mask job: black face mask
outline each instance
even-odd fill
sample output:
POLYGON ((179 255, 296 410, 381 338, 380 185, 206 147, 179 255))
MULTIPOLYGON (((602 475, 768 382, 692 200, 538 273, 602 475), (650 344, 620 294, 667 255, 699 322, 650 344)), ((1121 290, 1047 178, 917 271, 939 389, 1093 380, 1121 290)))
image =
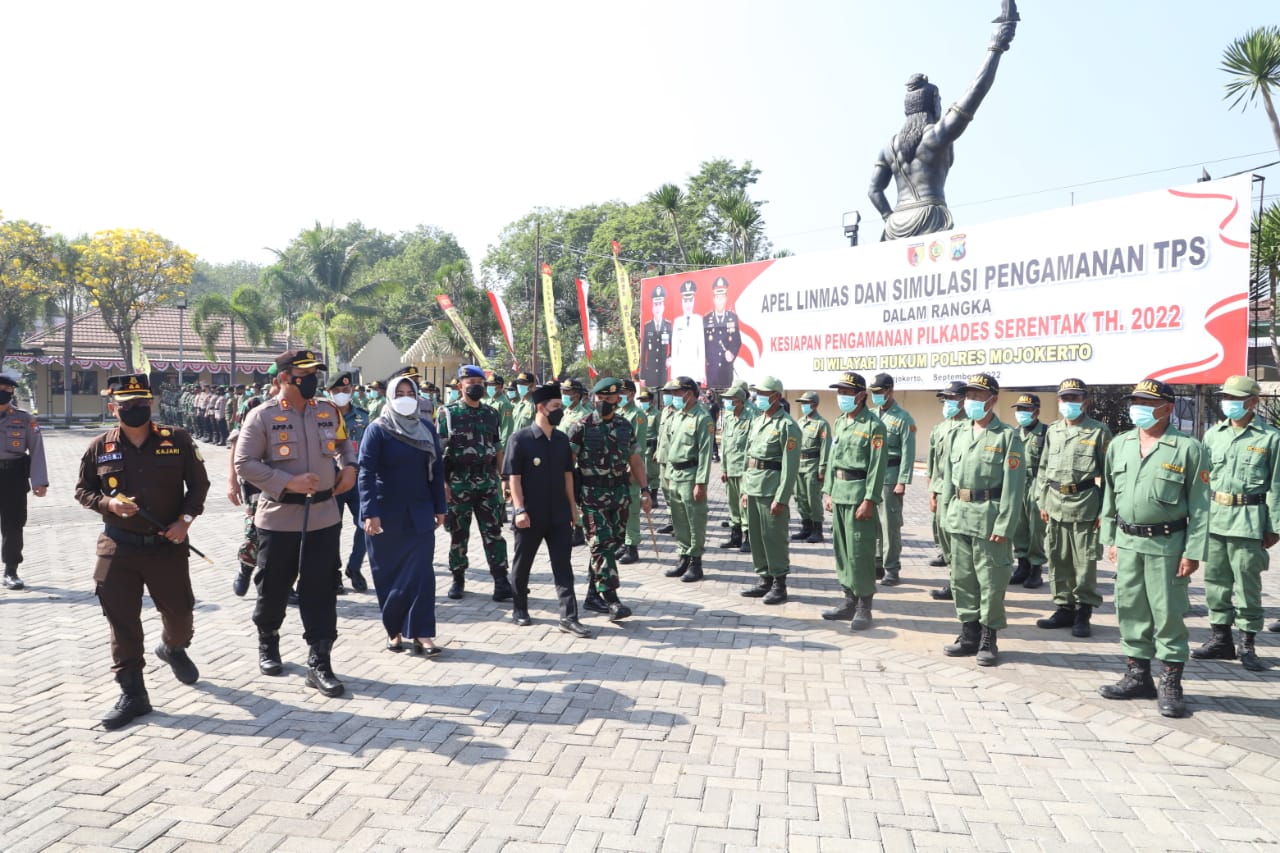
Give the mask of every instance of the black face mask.
POLYGON ((302 398, 308 400, 314 398, 317 392, 319 384, 319 378, 317 374, 311 374, 300 377, 292 377, 291 382, 298 390, 302 398))
POLYGON ((472 401, 477 401, 481 400, 485 393, 483 385, 468 385, 464 392, 466 398, 472 401))
POLYGON ((547 412, 546 416, 549 422, 553 427, 557 426, 562 422, 564 415, 564 411, 562 408, 558 408, 547 412))
POLYGON ((602 418, 609 418, 614 412, 617 404, 605 401, 600 401, 595 404, 596 411, 599 413, 602 418))
POLYGON ((7 390, 0 390, 0 405, 8 405, 12 400, 15 392, 5 389, 7 390))
POLYGON ((151 406, 135 406, 128 409, 123 409, 119 410, 119 415, 121 422, 130 427, 140 427, 148 423, 151 417, 151 406))

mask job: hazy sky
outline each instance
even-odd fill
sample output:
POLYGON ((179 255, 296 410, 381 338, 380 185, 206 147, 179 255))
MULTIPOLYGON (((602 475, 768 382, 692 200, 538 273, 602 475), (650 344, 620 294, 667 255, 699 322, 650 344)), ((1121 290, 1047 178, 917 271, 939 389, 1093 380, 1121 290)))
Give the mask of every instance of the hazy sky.
MULTIPOLYGON (((608 3, 588 2, 127 2, 7 3, 0 10, 6 130, 0 138, 0 211, 70 235, 118 226, 153 229, 211 261, 271 259, 266 246, 282 247, 304 226, 355 220, 392 233, 426 223, 454 232, 477 266, 504 226, 537 206, 572 206, 615 199, 633 202, 663 182, 681 182, 708 158, 751 159, 763 172, 756 190, 774 246, 802 253, 842 246, 841 214, 861 209, 864 241, 880 234, 865 192, 877 151, 901 124, 903 83, 920 70, 941 87, 944 105, 957 99, 983 60, 998 0, 824 0, 608 3)), ((1002 201, 987 200, 1072 185, 1078 202, 1194 181, 1202 163, 1251 154, 1207 167, 1216 176, 1279 159, 1263 110, 1229 111, 1222 97, 1221 51, 1233 37, 1280 17, 1275 1, 1026 0, 1020 29, 990 95, 958 146, 947 192, 958 226, 1071 203, 1070 188, 1002 201), (1178 171, 1085 186, 1085 182, 1188 164, 1178 171)), ((1280 194, 1280 169, 1272 169, 1268 195, 1280 194)))

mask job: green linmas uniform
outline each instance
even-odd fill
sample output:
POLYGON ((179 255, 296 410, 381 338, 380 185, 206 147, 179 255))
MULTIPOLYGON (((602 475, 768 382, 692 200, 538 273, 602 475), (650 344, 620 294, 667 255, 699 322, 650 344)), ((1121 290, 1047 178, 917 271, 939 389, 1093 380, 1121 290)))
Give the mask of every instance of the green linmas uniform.
POLYGON ((831 430, 827 420, 815 411, 796 421, 801 433, 798 480, 795 490, 796 510, 801 520, 820 525, 823 518, 822 498, 824 477, 831 445, 831 430))
MULTIPOLYGON (((617 411, 631 425, 635 438, 635 449, 644 459, 648 436, 648 416, 636 406, 635 402, 629 401, 626 406, 620 406, 617 411)), ((627 519, 625 535, 625 544, 632 547, 637 547, 642 543, 640 519, 642 512, 640 504, 640 484, 632 478, 630 485, 630 506, 627 519)))
POLYGON ((932 517, 932 530, 935 542, 949 566, 951 560, 951 546, 949 534, 945 530, 946 505, 942 502, 941 495, 948 465, 951 439, 957 428, 968 423, 964 417, 943 420, 933 428, 930 434, 927 467, 930 492, 936 496, 936 509, 932 517))
POLYGON ((753 406, 744 403, 741 415, 735 415, 728 404, 722 416, 721 445, 721 463, 726 485, 728 509, 731 527, 738 527, 745 531, 748 527, 745 513, 741 505, 741 481, 746 469, 750 425, 760 412, 753 406))
POLYGON ((792 417, 780 408, 771 415, 761 414, 751 421, 747 448, 748 466, 742 478, 742 491, 747 499, 747 522, 752 538, 752 561, 756 573, 763 577, 785 577, 789 572, 789 503, 798 473, 800 431, 792 417), (779 514, 773 516, 769 510, 774 502, 782 506, 779 514))
POLYGON ((901 568, 901 535, 904 495, 893 494, 894 486, 911 484, 914 469, 916 426, 913 417, 894 400, 882 411, 876 413, 886 427, 886 475, 884 485, 884 498, 881 515, 881 536, 877 544, 877 568, 884 568, 887 574, 896 574, 901 568))
POLYGON ((664 414, 663 426, 665 437, 662 447, 665 454, 663 468, 664 485, 677 544, 677 552, 680 556, 701 557, 704 551, 708 510, 707 500, 695 501, 693 495, 694 485, 706 486, 710 477, 712 458, 712 434, 714 424, 705 408, 696 402, 692 407, 664 414))
POLYGON ((1049 515, 1046 537, 1052 594, 1058 607, 1073 608, 1077 605, 1099 606, 1103 601, 1097 589, 1097 561, 1101 555, 1097 523, 1103 502, 1102 489, 1094 482, 1104 474, 1106 452, 1113 436, 1106 425, 1088 416, 1083 416, 1074 423, 1060 419, 1048 427, 1035 486, 1039 507, 1049 515))
POLYGON ((885 469, 885 429, 883 423, 864 406, 857 414, 837 416, 832 427, 833 441, 824 474, 823 493, 830 496, 832 504, 832 530, 837 575, 840 585, 857 597, 871 597, 876 592, 874 558, 879 526, 878 514, 874 509, 868 520, 855 519, 856 508, 866 499, 876 506, 882 498, 885 469))
POLYGON ((1041 519, 1035 484, 1042 453, 1047 425, 1038 421, 1031 427, 1017 427, 1019 436, 1024 445, 1026 470, 1023 507, 1011 537, 1014 559, 1027 559, 1032 566, 1039 567, 1046 563, 1045 544, 1045 524, 1041 519))

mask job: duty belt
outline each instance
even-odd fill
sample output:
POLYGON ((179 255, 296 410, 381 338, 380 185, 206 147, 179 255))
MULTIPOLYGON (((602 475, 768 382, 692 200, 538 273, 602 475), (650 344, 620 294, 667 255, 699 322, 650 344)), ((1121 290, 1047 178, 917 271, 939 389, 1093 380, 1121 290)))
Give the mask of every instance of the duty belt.
POLYGON ((1235 506, 1258 505, 1262 504, 1266 501, 1267 493, 1251 494, 1235 494, 1215 491, 1213 497, 1214 503, 1227 507, 1235 506))
MULTIPOLYGON (((278 503, 302 505, 306 503, 306 495, 300 493, 288 492, 284 492, 277 500, 278 503)), ((329 500, 334 496, 332 490, 324 490, 313 493, 311 497, 314 504, 329 500)))
POLYGON ((764 460, 750 457, 747 461, 747 467, 750 469, 758 469, 778 471, 782 471, 782 465, 780 461, 770 460, 764 460))
POLYGON ((1189 522, 1187 518, 1155 524, 1129 524, 1117 516, 1115 520, 1119 529, 1126 534, 1146 538, 1151 538, 1158 535, 1167 535, 1187 529, 1189 522))
POLYGON ((136 546, 154 546, 164 544, 174 544, 160 535, 144 535, 132 533, 109 525, 104 525, 104 535, 120 544, 136 546))
POLYGON ((997 487, 990 489, 971 489, 961 488, 956 490, 955 497, 959 500, 966 502, 980 502, 1000 499, 1002 492, 1002 487, 997 487))
POLYGON ((694 468, 698 465, 698 459, 694 458, 677 462, 671 462, 671 467, 676 470, 686 470, 694 468))
POLYGON ((834 468, 836 480, 853 481, 863 481, 867 479, 869 473, 864 469, 834 468))
POLYGON ((800 456, 801 459, 818 459, 822 453, 820 451, 801 451, 800 456))
POLYGON ((1064 484, 1050 480, 1046 482, 1049 488, 1058 492, 1063 495, 1074 495, 1097 487, 1096 481, 1092 479, 1078 483, 1072 483, 1064 484))
POLYGON ((629 476, 625 474, 621 475, 583 475, 582 480, 583 485, 589 487, 602 487, 625 486, 629 485, 629 476))
POLYGON ((16 469, 25 466, 27 463, 27 456, 8 459, 0 459, 0 470, 7 470, 16 469))

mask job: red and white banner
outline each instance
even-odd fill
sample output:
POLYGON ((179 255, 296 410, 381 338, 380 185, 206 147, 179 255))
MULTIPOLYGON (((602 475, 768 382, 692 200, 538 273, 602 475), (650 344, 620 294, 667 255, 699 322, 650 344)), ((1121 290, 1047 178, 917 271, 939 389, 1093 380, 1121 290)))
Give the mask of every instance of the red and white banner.
POLYGON ((509 314, 504 302, 499 294, 491 290, 488 294, 505 342, 512 357, 512 369, 515 370, 519 365, 515 355, 513 333, 509 314))
POLYGON ((576 279, 576 284, 583 341, 584 351, 590 377, 594 380, 598 375, 593 365, 590 330, 590 315, 588 303, 589 289, 589 283, 584 279, 576 279))
POLYGON ((1131 384, 1148 377, 1178 384, 1216 384, 1247 369, 1251 176, 1243 176, 1062 209, 920 237, 643 280, 641 289, 642 377, 648 386, 684 374, 716 388, 773 374, 789 388, 825 388, 845 371, 892 374, 899 389, 932 389, 979 372, 991 373, 1006 387, 1050 386, 1069 376, 1094 384, 1131 384))

